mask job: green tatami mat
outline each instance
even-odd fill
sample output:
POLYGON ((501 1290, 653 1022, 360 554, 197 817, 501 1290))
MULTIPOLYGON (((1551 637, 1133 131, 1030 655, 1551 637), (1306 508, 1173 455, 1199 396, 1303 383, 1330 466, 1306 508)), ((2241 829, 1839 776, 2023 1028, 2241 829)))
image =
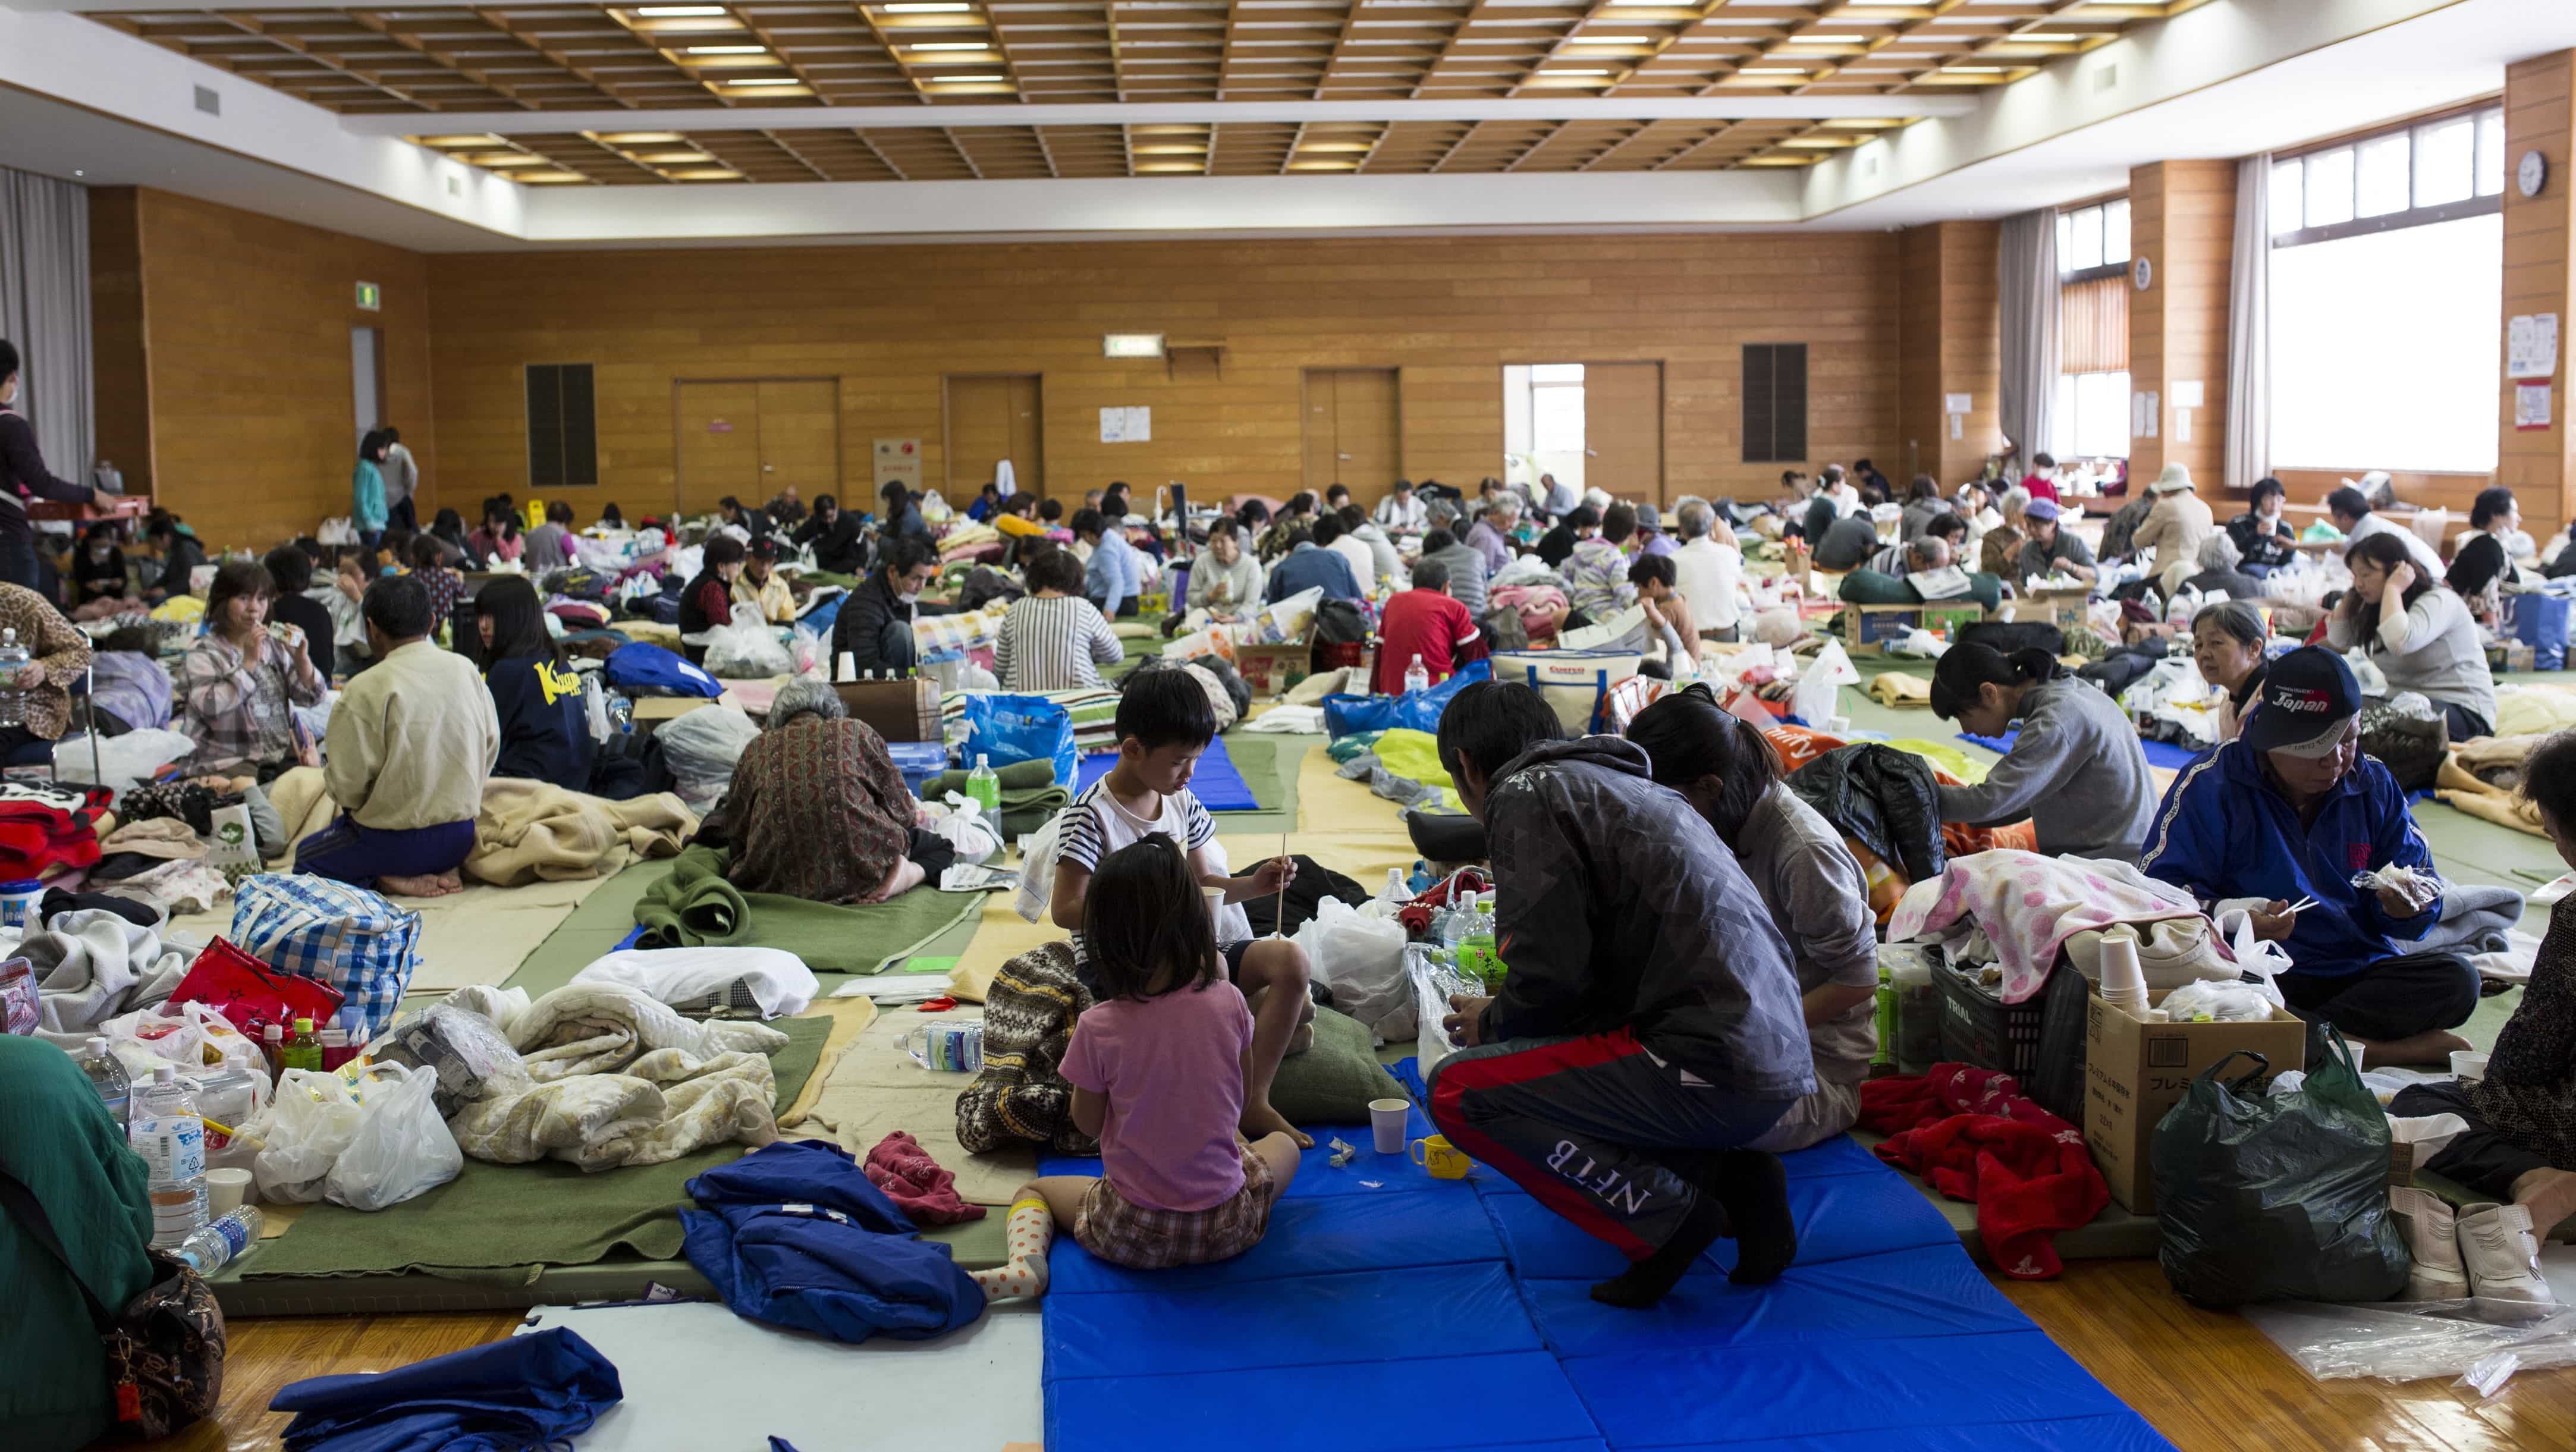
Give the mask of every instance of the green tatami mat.
POLYGON ((568 983, 575 974, 608 951, 634 929, 634 907, 645 891, 668 875, 674 864, 670 858, 634 863, 597 889, 561 923, 502 986, 527 990, 532 1000, 568 983))
MULTIPOLYGON (((1220 814, 1229 822, 1253 812, 1274 812, 1280 810, 1282 791, 1280 760, 1283 745, 1277 735, 1238 732, 1225 736, 1226 751, 1236 771, 1259 806, 1248 812, 1228 812, 1220 814)), ((1295 755, 1302 758, 1304 749, 1301 738, 1295 755)))
POLYGON ((948 893, 929 886, 878 904, 842 906, 782 894, 740 891, 724 878, 728 854, 693 845, 680 854, 671 873, 647 890, 635 907, 636 921, 647 929, 642 945, 656 947, 767 947, 794 954, 814 971, 870 974, 940 938, 949 928, 982 912, 982 893, 948 893))
MULTIPOLYGON (((381 1212, 365 1213, 326 1203, 309 1207, 290 1230, 244 1262, 249 1277, 320 1276, 422 1269, 471 1274, 509 1269, 503 1281, 525 1281, 532 1266, 587 1264, 623 1248, 650 1259, 676 1257, 683 1241, 677 1211, 690 1203, 682 1187, 693 1175, 740 1158, 744 1146, 727 1143, 662 1164, 590 1173, 558 1160, 505 1166, 468 1158, 456 1180, 381 1212)), ((817 1067, 832 1021, 819 1017, 774 1021, 790 1040, 772 1059, 779 1105, 791 1104, 817 1067)))

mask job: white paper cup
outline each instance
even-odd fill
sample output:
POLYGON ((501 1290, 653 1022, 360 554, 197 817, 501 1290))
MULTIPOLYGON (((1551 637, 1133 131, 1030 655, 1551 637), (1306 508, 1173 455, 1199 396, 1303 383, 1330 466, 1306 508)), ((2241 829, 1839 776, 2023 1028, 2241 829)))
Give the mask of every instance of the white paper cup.
POLYGON ((1400 1154, 1404 1152, 1410 1102, 1401 1098, 1384 1098, 1369 1103, 1375 1152, 1382 1154, 1400 1154))
POLYGON ((210 1203, 210 1218, 219 1217, 241 1207, 249 1197, 253 1176, 250 1170, 238 1168, 216 1168, 205 1171, 210 1203))
POLYGON ((2463 1082, 2481 1082, 2486 1071, 2489 1055, 2482 1051, 2454 1051, 2449 1055, 2452 1072, 2463 1082))
POLYGON ((2106 932, 2101 939, 2100 964, 2100 990, 2106 999, 2127 999, 2133 996, 2143 998, 2146 986, 2138 954, 2138 942, 2134 932, 2124 927, 2106 932))

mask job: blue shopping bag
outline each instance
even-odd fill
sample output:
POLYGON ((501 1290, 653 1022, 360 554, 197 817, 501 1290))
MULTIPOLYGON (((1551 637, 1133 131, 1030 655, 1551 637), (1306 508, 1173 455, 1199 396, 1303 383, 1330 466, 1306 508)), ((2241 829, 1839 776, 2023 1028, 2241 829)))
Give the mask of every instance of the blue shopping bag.
POLYGON ((971 767, 980 754, 995 768, 1028 760, 1051 760, 1058 784, 1070 788, 1076 783, 1078 759, 1070 713, 1065 707, 1042 696, 980 693, 966 695, 965 716, 970 731, 960 759, 971 767))
POLYGON ((2564 668, 2569 634, 2570 599, 2554 594, 2533 593, 2507 596, 2513 611, 2513 628, 2516 639, 2533 647, 2535 669, 2556 670, 2564 668))

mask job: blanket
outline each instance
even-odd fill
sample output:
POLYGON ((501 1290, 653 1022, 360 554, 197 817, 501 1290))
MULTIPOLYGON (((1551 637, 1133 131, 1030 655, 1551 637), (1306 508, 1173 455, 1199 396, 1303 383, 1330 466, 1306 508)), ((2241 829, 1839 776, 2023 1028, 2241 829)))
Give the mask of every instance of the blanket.
POLYGON ((2445 881, 2442 912, 2435 926, 2412 947, 2412 951, 2454 950, 2472 956, 2510 951, 2513 934, 2523 916, 2525 895, 2509 887, 2487 884, 2465 884, 2445 881))
POLYGON ((2533 835, 2547 836, 2536 807, 2509 786, 2488 780, 2481 772, 2505 771, 2518 779, 2520 764, 2545 736, 2474 737, 2454 745, 2439 768, 2435 783, 2435 799, 2477 817, 2533 835))
MULTIPOLYGON (((525 779, 495 778, 487 782, 476 824, 476 846, 461 870, 469 878, 499 886, 515 886, 538 881, 610 877, 639 858, 674 856, 696 830, 697 818, 671 793, 654 794, 627 801, 612 801, 525 779)), ((320 769, 299 767, 282 774, 266 791, 285 825, 288 850, 271 858, 277 864, 292 858, 292 844, 328 826, 338 812, 320 769)))
POLYGON ((814 971, 872 974, 916 950, 983 907, 982 893, 950 893, 922 886, 879 905, 838 906, 780 894, 742 892, 726 879, 730 853, 700 845, 682 850, 670 874, 649 888, 635 906, 635 921, 644 930, 637 947, 762 946, 792 952, 814 971))
POLYGON ((2186 891, 2146 876, 2130 864, 2104 860, 2048 857, 2029 851, 2000 849, 1951 860, 1939 876, 1914 883, 1890 917, 1886 940, 1891 943, 1939 937, 1964 918, 1989 935, 2004 971, 2004 1002, 2021 1003, 2039 993, 2064 941, 2085 929, 2200 915, 2198 906, 2186 891))
MULTIPOLYGON (((995 768, 999 791, 1000 825, 1009 840, 1037 830, 1072 800, 1072 792, 1055 781, 1053 761, 1034 759, 995 768)), ((950 770, 925 780, 917 794, 924 802, 944 802, 949 791, 964 795, 970 773, 966 770, 950 770)))
POLYGON ((108 1020, 165 1002, 185 975, 195 951, 164 942, 156 930, 131 923, 114 912, 92 909, 56 915, 51 929, 28 935, 14 953, 32 964, 41 1002, 36 1035, 76 1050, 108 1020))
POLYGON ((1925 1077, 1880 1078, 1861 1085, 1860 1127, 1891 1136, 1873 1150, 1882 1161, 1921 1176, 1946 1196, 1976 1204, 1979 1235, 1993 1265, 2015 1279, 2052 1279, 2063 1267, 2053 1245, 2054 1233, 2088 1224, 2109 1202, 2107 1186, 2076 1128, 2022 1096, 2012 1075, 1941 1062, 1925 1077))

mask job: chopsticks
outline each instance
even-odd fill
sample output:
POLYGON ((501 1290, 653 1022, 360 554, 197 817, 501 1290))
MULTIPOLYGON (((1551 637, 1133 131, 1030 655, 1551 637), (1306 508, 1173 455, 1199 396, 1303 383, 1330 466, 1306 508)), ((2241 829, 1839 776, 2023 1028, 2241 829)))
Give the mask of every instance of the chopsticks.
POLYGON ((2284 911, 2286 915, 2294 915, 2308 908, 2319 905, 2316 899, 2311 896, 2303 896, 2300 900, 2289 905, 2284 911))

